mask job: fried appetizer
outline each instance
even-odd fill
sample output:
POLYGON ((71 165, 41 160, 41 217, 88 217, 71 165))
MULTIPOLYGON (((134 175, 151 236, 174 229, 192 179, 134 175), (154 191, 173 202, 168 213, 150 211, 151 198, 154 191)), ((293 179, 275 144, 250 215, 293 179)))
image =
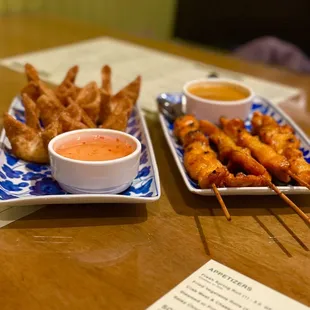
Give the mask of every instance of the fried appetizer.
POLYGON ((13 154, 17 157, 23 160, 31 162, 40 163, 48 163, 49 159, 47 149, 44 144, 42 138, 41 133, 25 124, 20 122, 12 117, 8 113, 4 113, 4 127, 7 136, 11 144, 13 154))
POLYGON ((106 128, 118 130, 125 131, 127 127, 128 120, 139 95, 141 83, 141 78, 139 75, 137 78, 122 89, 116 94, 110 97, 110 98, 106 88, 101 95, 101 108, 102 110, 100 114, 101 128, 106 128))
POLYGON ((90 82, 82 88, 75 85, 76 78, 79 70, 78 66, 71 67, 66 74, 63 80, 55 89, 51 88, 40 79, 38 72, 31 64, 25 64, 25 71, 27 84, 21 91, 21 95, 25 110, 25 125, 6 113, 4 123, 8 138, 12 146, 12 151, 15 156, 21 159, 32 162, 41 163, 48 163, 47 146, 50 140, 61 133, 77 129, 94 128, 99 127, 126 131, 128 120, 139 95, 141 82, 141 77, 139 76, 116 94, 112 95, 111 68, 106 65, 102 67, 101 74, 101 84, 99 88, 96 82, 90 82))

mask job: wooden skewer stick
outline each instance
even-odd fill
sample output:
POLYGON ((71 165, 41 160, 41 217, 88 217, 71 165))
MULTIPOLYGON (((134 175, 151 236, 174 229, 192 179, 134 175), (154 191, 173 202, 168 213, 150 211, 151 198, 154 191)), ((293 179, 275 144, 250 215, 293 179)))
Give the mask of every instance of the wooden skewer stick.
POLYGON ((231 221, 231 217, 229 212, 222 198, 222 197, 215 184, 212 184, 212 188, 221 207, 227 220, 230 221, 231 221))
POLYGON ((292 201, 282 192, 276 187, 273 183, 266 179, 268 186, 277 193, 279 197, 289 205, 301 218, 310 224, 310 219, 296 204, 292 201))
POLYGON ((309 184, 305 182, 299 177, 291 171, 289 169, 288 174, 301 185, 307 187, 310 191, 310 184, 309 184))

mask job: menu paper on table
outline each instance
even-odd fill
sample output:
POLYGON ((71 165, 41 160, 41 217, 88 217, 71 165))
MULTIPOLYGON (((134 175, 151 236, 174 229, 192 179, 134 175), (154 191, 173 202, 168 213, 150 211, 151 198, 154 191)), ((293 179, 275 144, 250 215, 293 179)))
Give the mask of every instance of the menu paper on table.
POLYGON ((249 86, 259 95, 277 104, 282 102, 289 98, 298 97, 296 105, 300 108, 306 107, 304 97, 300 89, 256 78, 243 74, 226 70, 210 65, 204 64, 184 58, 108 37, 101 37, 67 45, 2 59, 0 64, 20 72, 24 71, 24 66, 27 62, 33 64, 39 71, 41 78, 46 81, 56 84, 61 82, 69 68, 74 65, 79 65, 80 69, 76 82, 80 87, 93 80, 100 84, 100 69, 105 64, 109 64, 112 68, 112 82, 114 93, 134 79, 138 75, 142 75, 142 86, 139 101, 142 108, 151 112, 156 112, 157 108, 155 99, 161 92, 181 92, 184 84, 190 80, 208 77, 210 73, 215 72, 221 77, 242 81, 249 86))
POLYGON ((304 310, 309 308, 302 304, 289 298, 217 262, 212 259, 208 262, 152 305, 146 310, 206 310, 204 309, 213 310, 304 310))

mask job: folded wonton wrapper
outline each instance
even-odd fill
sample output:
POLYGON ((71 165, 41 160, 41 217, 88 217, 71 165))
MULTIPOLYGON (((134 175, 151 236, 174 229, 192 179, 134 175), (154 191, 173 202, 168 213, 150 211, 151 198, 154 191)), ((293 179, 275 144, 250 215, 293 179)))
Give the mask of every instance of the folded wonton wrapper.
POLYGON ((84 109, 84 110, 95 124, 96 124, 99 119, 100 107, 101 98, 101 94, 96 82, 90 82, 90 83, 80 90, 79 94, 76 99, 76 103, 82 108, 84 109))
POLYGON ((101 106, 100 117, 101 123, 100 128, 108 128, 122 131, 126 130, 129 117, 132 111, 133 107, 137 100, 140 89, 141 82, 141 78, 139 75, 137 78, 117 93, 116 95, 110 97, 103 89, 101 96, 102 97, 101 106))
POLYGON ((128 119, 137 100, 140 91, 141 77, 139 76, 116 94, 112 96, 111 68, 107 65, 102 67, 101 74, 101 88, 95 82, 91 82, 82 88, 76 87, 75 82, 78 71, 78 65, 70 68, 60 85, 54 90, 41 81, 37 71, 31 64, 25 64, 25 71, 28 83, 21 91, 22 98, 25 109, 25 124, 15 119, 7 113, 4 116, 4 126, 7 137, 11 144, 13 154, 17 157, 26 161, 38 163, 49 163, 47 147, 50 140, 61 133, 77 129, 92 128, 100 127, 125 131, 127 126, 128 119))

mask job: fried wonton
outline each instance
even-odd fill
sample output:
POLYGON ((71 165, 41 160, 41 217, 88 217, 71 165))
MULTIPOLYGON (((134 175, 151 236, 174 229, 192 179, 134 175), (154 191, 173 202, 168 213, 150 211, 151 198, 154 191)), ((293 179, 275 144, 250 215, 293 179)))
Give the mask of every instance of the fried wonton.
POLYGON ((75 130, 80 129, 84 129, 88 128, 86 125, 79 121, 72 119, 68 114, 64 113, 62 113, 59 118, 59 121, 62 127, 62 132, 66 132, 75 130))
POLYGON ((74 130, 89 128, 85 124, 78 120, 71 117, 70 114, 65 111, 63 111, 59 116, 59 118, 55 121, 47 126, 47 127, 42 133, 42 137, 45 147, 47 147, 51 139, 62 133, 74 130))
POLYGON ((140 76, 114 95, 112 94, 111 69, 108 65, 103 66, 101 70, 101 85, 99 88, 96 82, 91 82, 81 88, 75 85, 75 82, 79 67, 75 66, 69 69, 62 82, 54 89, 49 86, 41 80, 37 71, 31 64, 25 64, 25 72, 27 79, 27 84, 21 91, 21 95, 25 109, 25 124, 15 119, 7 113, 4 116, 4 126, 7 137, 11 143, 13 153, 17 157, 26 161, 38 163, 49 163, 47 147, 51 139, 64 132, 80 129, 95 128, 100 125, 100 127, 126 131, 128 119, 139 95, 141 80, 140 76))
POLYGON ((21 90, 21 94, 27 94, 29 98, 31 98, 35 103, 38 98, 39 98, 40 94, 40 90, 37 83, 32 81, 31 81, 21 90))
POLYGON ((45 95, 41 95, 37 101, 37 106, 39 110, 41 120, 44 127, 46 127, 57 119, 62 111, 65 109, 63 105, 58 101, 56 101, 52 98, 44 94, 45 95))
POLYGON ((36 69, 31 64, 27 63, 25 65, 25 72, 28 82, 33 82, 37 83, 39 80, 39 75, 36 69))
POLYGON ((62 127, 59 121, 57 120, 47 126, 44 130, 41 135, 42 137, 43 144, 46 149, 48 148, 48 144, 53 138, 62 133, 62 127))
POLYGON ((21 122, 20 122, 7 113, 5 113, 4 118, 4 128, 6 132, 7 137, 11 144, 13 154, 17 157, 23 160, 31 162, 40 163, 48 163, 49 161, 47 149, 44 144, 40 133, 39 133, 34 129, 21 122))
POLYGON ((87 114, 95 124, 96 124, 99 118, 100 106, 101 98, 101 94, 96 82, 90 82, 83 88, 81 90, 78 95, 76 99, 76 103, 81 107, 82 107, 87 114))
POLYGON ((56 88, 55 93, 58 98, 62 103, 62 104, 67 105, 69 104, 68 99, 71 98, 75 100, 76 99, 79 92, 80 92, 80 88, 79 88, 74 84, 78 71, 78 66, 73 66, 75 67, 70 68, 61 84, 56 88))
POLYGON ((127 126, 128 119, 132 111, 133 107, 137 100, 139 94, 141 82, 141 78, 139 75, 137 78, 121 90, 115 95, 107 102, 101 101, 101 111, 100 115, 103 121, 100 127, 124 131, 126 130, 127 126))
POLYGON ((64 79, 60 85, 59 86, 65 85, 69 82, 74 84, 76 79, 77 73, 78 75, 79 68, 76 64, 75 66, 71 67, 68 71, 64 79))
POLYGON ((25 110, 25 115, 26 125, 38 132, 42 130, 41 129, 39 118, 39 112, 36 104, 27 94, 23 94, 22 97, 23 103, 25 110))
POLYGON ((96 128, 96 124, 95 124, 84 110, 83 108, 82 108, 75 102, 71 99, 69 101, 70 105, 65 109, 63 113, 65 113, 69 115, 73 120, 83 123, 88 128, 96 128))
POLYGON ((56 95, 54 91, 54 90, 47 86, 44 82, 40 81, 39 80, 38 85, 40 92, 41 95, 46 95, 49 99, 53 101, 57 104, 61 104, 61 102, 56 95))
POLYGON ((111 76, 111 68, 107 65, 106 65, 102 67, 101 74, 101 79, 102 83, 101 88, 102 90, 106 91, 107 94, 112 95, 112 91, 111 76))

